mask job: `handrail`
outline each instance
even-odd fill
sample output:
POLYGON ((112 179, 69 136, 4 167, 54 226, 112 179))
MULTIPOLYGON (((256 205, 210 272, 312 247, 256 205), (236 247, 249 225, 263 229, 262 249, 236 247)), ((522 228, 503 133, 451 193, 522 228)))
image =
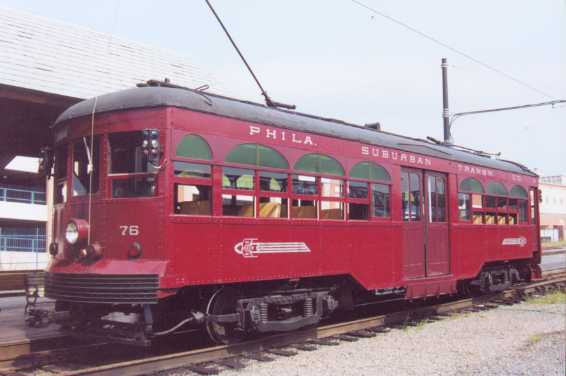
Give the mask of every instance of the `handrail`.
POLYGON ((0 201, 13 202, 27 203, 45 205, 46 203, 46 193, 41 191, 20 189, 4 187, 0 187, 0 201))
POLYGON ((0 234, 0 251, 13 251, 36 252, 45 252, 46 250, 47 235, 14 235, 0 234))

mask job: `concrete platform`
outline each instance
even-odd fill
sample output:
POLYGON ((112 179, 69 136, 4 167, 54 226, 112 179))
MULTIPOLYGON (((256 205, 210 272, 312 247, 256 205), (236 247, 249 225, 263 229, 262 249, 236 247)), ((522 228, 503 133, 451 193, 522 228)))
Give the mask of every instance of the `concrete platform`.
MULTIPOLYGON (((60 342, 67 337, 60 333, 58 325, 52 324, 45 327, 37 328, 30 327, 26 325, 24 312, 25 302, 25 297, 12 297, 0 299, 0 362, 16 358, 34 351, 40 351, 50 349, 56 342, 60 342)), ((37 306, 46 309, 53 309, 53 303, 44 298, 37 306)))

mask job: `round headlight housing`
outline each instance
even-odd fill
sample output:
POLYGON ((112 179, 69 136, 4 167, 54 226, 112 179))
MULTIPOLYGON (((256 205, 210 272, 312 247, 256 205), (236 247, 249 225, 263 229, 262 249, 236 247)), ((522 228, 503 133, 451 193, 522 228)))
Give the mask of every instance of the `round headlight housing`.
POLYGON ((70 221, 67 225, 65 232, 65 237, 66 241, 70 244, 75 244, 78 242, 79 238, 79 230, 77 225, 74 221, 70 221))
POLYGON ((65 239, 69 244, 74 245, 80 242, 85 241, 88 236, 89 228, 89 224, 85 220, 81 219, 72 218, 67 224, 65 231, 65 239))

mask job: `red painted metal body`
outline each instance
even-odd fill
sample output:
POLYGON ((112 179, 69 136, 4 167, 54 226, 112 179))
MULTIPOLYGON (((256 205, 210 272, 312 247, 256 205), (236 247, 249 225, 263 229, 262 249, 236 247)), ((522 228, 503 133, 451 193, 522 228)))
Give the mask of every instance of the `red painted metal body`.
MULTIPOLYGON (((458 221, 458 185, 464 178, 473 177, 485 184, 496 179, 509 187, 518 183, 526 188, 537 187, 537 179, 530 176, 470 165, 444 159, 315 134, 305 133, 172 107, 106 113, 96 116, 93 133, 105 137, 108 133, 153 128, 160 130, 160 140, 164 148, 164 166, 158 174, 156 197, 111 198, 110 181, 120 176, 108 176, 108 142, 101 142, 100 161, 100 188, 93 196, 70 197, 66 204, 55 205, 54 238, 61 250, 49 267, 49 272, 108 274, 159 274, 159 297, 168 296, 184 286, 226 284, 230 283, 325 276, 350 276, 367 290, 405 286, 407 299, 456 292, 456 281, 475 277, 487 262, 531 259, 535 264, 540 252, 537 224, 495 225, 474 224, 458 221), (228 152, 240 143, 259 143, 276 149, 293 165, 304 153, 315 152, 328 154, 338 160, 347 171, 359 161, 375 161, 387 169, 391 176, 391 218, 364 220, 328 220, 221 217, 221 170, 228 152), (198 134, 209 143, 212 153, 213 216, 190 216, 174 214, 174 189, 173 160, 187 160, 176 157, 175 150, 182 137, 191 133, 198 134), (448 217, 445 223, 430 223, 427 216, 428 200, 422 200, 420 221, 403 221, 401 202, 401 171, 411 171, 419 178, 423 199, 427 196, 426 182, 429 176, 441 176, 446 182, 448 217), (65 224, 72 218, 81 218, 90 222, 91 238, 101 244, 104 257, 87 263, 67 259, 64 237, 65 224), (302 253, 263 254, 256 257, 247 257, 235 251, 235 246, 247 239, 257 242, 304 242, 311 251, 302 253), (143 246, 143 257, 133 260, 128 259, 128 249, 135 240, 143 246), (503 238, 526 238, 526 244, 503 245, 503 238), (124 234, 121 226, 138 226, 139 233, 124 234)), ((58 127, 60 142, 68 142, 91 134, 91 119, 79 118, 58 127)), ((73 169, 69 160, 67 170, 73 169)))

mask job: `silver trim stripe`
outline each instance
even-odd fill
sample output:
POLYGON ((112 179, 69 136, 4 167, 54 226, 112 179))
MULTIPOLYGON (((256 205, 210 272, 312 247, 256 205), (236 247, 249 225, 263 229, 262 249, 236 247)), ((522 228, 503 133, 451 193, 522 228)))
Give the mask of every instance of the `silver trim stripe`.
POLYGON ((307 253, 312 252, 304 242, 256 242, 257 239, 253 238, 248 238, 238 243, 234 247, 234 251, 246 258, 255 258, 259 254, 293 253, 307 253))

